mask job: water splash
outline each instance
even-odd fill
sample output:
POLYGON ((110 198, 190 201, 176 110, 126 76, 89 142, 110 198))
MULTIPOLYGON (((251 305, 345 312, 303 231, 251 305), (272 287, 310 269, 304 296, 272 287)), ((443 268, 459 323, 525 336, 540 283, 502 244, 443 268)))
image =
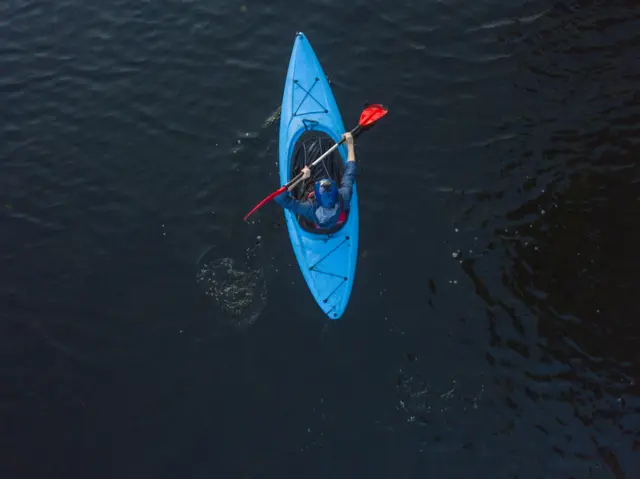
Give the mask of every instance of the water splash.
POLYGON ((268 128, 280 118, 281 108, 281 106, 278 106, 276 110, 266 119, 265 120, 262 126, 262 128, 268 128))
POLYGON ((264 269, 259 265, 258 256, 260 249, 260 244, 246 249, 245 254, 241 261, 237 261, 230 257, 210 258, 208 253, 214 250, 212 246, 199 258, 196 276, 196 281, 204 292, 223 312, 222 321, 223 325, 239 329, 244 331, 255 322, 264 308, 267 296, 266 283, 264 279, 264 269))

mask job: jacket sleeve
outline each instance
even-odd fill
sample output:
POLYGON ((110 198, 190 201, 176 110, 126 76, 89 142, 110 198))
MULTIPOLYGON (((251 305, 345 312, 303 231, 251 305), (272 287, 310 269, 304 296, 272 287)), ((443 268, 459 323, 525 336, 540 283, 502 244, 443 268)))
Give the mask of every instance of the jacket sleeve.
POLYGON ((310 221, 315 221, 313 204, 308 201, 302 201, 297 200, 290 195, 288 191, 286 191, 273 199, 282 207, 291 211, 296 215, 300 215, 306 218, 310 221))
POLYGON ((351 161, 346 164, 342 179, 341 185, 339 190, 345 204, 349 204, 352 194, 353 183, 355 182, 356 169, 356 165, 355 161, 351 161))

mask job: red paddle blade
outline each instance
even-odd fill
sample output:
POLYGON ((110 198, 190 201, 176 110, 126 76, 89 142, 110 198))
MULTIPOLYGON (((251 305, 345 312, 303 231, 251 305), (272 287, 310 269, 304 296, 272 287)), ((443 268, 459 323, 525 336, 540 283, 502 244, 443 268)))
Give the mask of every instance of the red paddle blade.
POLYGON ((367 106, 360 116, 359 124, 362 128, 370 125, 374 123, 387 114, 388 110, 387 108, 380 104, 374 104, 367 106))
POLYGON ((277 190, 269 195, 265 198, 259 203, 244 217, 244 221, 245 221, 256 211, 269 201, 278 196, 286 190, 286 186, 283 186, 277 190))

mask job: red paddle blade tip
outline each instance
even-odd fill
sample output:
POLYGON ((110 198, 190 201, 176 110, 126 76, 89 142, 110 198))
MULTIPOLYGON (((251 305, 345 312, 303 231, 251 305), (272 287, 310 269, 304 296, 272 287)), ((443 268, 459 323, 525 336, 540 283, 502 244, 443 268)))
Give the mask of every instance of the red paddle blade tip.
POLYGON ((387 114, 388 108, 380 104, 373 104, 368 106, 361 114, 359 124, 363 127, 368 126, 374 123, 387 114))
POLYGON ((247 220, 251 215, 265 204, 274 198, 278 196, 286 190, 286 186, 282 186, 277 190, 269 195, 265 198, 259 203, 244 217, 244 221, 246 222, 247 220))

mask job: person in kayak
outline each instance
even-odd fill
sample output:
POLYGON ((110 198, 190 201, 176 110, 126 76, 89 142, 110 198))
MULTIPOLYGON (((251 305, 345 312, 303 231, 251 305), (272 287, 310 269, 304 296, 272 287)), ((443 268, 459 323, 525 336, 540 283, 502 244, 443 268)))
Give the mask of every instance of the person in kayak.
MULTIPOLYGON (((295 198, 287 191, 273 199, 281 206, 291 211, 296 215, 302 216, 320 228, 326 229, 334 226, 338 223, 345 220, 352 194, 353 184, 355 180, 356 170, 354 142, 351 132, 342 134, 348 149, 348 158, 339 189, 336 182, 330 178, 322 178, 314 183, 314 189, 308 200, 301 201, 295 198)), ((302 170, 304 179, 308 179, 312 175, 310 170, 306 165, 302 170)))

